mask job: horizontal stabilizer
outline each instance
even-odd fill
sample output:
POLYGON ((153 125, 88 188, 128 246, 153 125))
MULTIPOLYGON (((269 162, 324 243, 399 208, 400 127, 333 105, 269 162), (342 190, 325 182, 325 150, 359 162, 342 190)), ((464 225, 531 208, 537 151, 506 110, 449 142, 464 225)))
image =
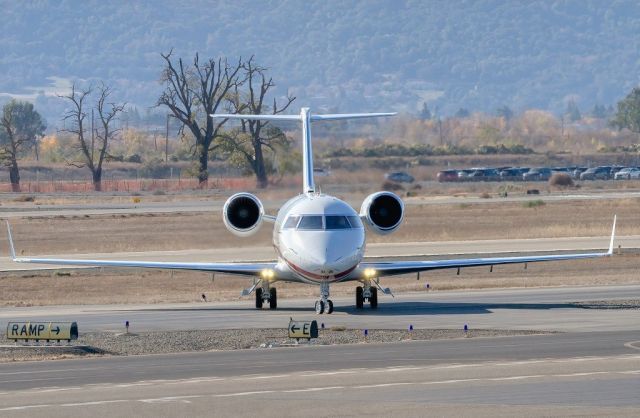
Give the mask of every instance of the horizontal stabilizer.
POLYGON ((311 121, 330 121, 334 120, 355 119, 367 118, 378 117, 386 117, 393 116, 397 114, 396 112, 391 112, 389 113, 365 113, 343 114, 337 114, 311 115, 311 121))
MULTIPOLYGON (((220 118, 246 120, 282 121, 302 121, 302 117, 299 115, 271 115, 263 114, 259 115, 239 114, 211 114, 210 117, 215 118, 220 118)), ((387 117, 396 115, 396 112, 391 112, 389 113, 364 113, 342 114, 330 114, 320 115, 310 114, 310 122, 355 119, 381 117, 387 117)))
POLYGON ((224 119, 222 118, 231 119, 255 120, 276 121, 301 121, 301 115, 249 115, 241 114, 210 114, 210 117, 224 119))

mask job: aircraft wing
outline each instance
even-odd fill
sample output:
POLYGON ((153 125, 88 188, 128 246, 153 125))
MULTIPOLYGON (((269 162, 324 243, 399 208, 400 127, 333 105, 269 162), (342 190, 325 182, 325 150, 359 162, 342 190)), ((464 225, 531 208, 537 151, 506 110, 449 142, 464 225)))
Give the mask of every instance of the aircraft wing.
POLYGON ((108 267, 154 268, 159 269, 189 270, 204 271, 236 275, 253 276, 259 276, 266 272, 268 274, 278 276, 277 262, 255 263, 236 263, 168 262, 123 260, 98 260, 76 259, 41 258, 17 257, 16 255, 10 227, 7 221, 7 226, 11 255, 14 262, 20 263, 43 264, 67 266, 108 267))
POLYGON ((613 227, 608 251, 595 253, 573 253, 565 254, 504 257, 476 258, 420 261, 374 262, 364 262, 360 264, 360 271, 363 277, 380 277, 412 273, 431 270, 457 268, 511 264, 518 264, 540 262, 595 258, 611 256, 613 251, 615 232, 616 218, 614 217, 613 227))

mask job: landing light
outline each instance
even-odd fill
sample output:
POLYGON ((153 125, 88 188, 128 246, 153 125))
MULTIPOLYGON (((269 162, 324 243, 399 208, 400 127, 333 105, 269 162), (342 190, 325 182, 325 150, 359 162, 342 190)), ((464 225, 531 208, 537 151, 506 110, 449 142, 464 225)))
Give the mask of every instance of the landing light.
POLYGON ((261 273, 261 277, 264 279, 270 279, 274 278, 275 274, 275 272, 271 269, 263 269, 261 273))
POLYGON ((372 268, 367 268, 364 270, 364 274, 366 278, 371 278, 376 276, 376 270, 372 268))

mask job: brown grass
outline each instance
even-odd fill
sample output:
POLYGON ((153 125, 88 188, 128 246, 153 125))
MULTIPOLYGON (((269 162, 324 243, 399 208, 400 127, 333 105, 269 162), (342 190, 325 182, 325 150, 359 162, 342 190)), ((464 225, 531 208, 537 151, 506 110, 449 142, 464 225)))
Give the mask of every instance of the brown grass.
MULTIPOLYGON (((383 236, 368 234, 368 242, 445 241, 454 240, 532 238, 586 236, 607 236, 610 232, 611 222, 614 214, 618 214, 618 235, 640 235, 640 199, 623 199, 561 202, 550 202, 534 208, 523 207, 520 202, 502 202, 492 199, 482 203, 422 204, 407 204, 404 224, 394 234, 383 236)), ((235 237, 224 228, 220 212, 194 213, 86 216, 82 215, 47 218, 15 219, 11 221, 18 250, 25 255, 101 252, 199 249, 270 245, 272 232, 271 224, 267 224, 254 236, 247 238, 235 237)), ((8 254, 7 242, 3 238, 0 242, 0 253, 8 254)))

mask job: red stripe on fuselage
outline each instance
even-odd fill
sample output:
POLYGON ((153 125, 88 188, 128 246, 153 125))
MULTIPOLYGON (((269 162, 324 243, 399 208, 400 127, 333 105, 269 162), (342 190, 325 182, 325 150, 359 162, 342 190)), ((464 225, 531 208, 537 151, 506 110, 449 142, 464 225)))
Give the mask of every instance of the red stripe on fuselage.
POLYGON ((357 266, 357 264, 350 268, 344 271, 334 275, 325 276, 310 272, 307 271, 294 264, 285 258, 283 257, 288 266, 298 273, 306 278, 316 280, 327 280, 333 276, 334 280, 338 280, 344 277, 353 271, 357 266))

